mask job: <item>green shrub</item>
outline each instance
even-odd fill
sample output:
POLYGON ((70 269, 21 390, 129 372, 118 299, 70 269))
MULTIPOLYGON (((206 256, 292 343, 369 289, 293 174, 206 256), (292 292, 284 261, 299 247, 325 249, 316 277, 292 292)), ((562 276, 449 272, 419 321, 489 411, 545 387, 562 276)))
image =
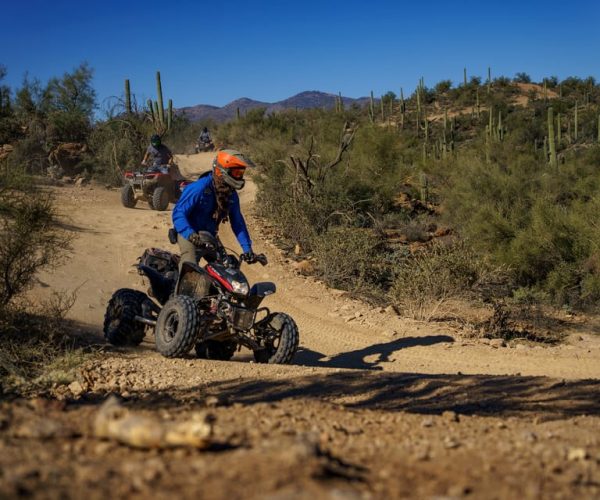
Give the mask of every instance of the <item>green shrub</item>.
POLYGON ((312 241, 312 248, 318 274, 331 286, 357 292, 362 292, 372 294, 379 288, 380 290, 389 280, 389 268, 386 268, 386 250, 382 238, 372 230, 343 227, 335 227, 321 234, 312 241))
POLYGON ((394 281, 388 295, 401 314, 420 320, 429 320, 441 311, 441 307, 450 299, 488 299, 496 295, 504 295, 508 288, 508 274, 506 269, 493 265, 475 253, 465 243, 460 242, 450 245, 438 244, 405 259, 395 267, 394 281))

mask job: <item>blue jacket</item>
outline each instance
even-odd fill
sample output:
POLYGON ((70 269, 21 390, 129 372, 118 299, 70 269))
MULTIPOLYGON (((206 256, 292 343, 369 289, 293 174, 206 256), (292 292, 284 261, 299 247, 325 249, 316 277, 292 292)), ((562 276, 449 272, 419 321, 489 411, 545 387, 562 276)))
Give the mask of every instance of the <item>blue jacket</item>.
MULTIPOLYGON (((213 216, 217 208, 216 196, 213 185, 211 173, 186 186, 172 213, 173 224, 177 232, 187 239, 194 233, 198 231, 207 231, 216 237, 218 230, 218 224, 213 216)), ((240 203, 238 193, 233 190, 229 202, 229 219, 234 233, 244 252, 251 251, 252 243, 245 222, 240 210, 240 203)))

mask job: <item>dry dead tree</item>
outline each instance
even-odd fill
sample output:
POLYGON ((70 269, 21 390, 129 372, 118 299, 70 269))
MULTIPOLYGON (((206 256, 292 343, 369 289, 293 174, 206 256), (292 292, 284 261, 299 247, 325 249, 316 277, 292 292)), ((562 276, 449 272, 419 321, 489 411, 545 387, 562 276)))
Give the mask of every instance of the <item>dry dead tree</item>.
POLYGON ((301 196, 314 200, 314 190, 316 186, 322 184, 329 173, 337 165, 342 161, 344 153, 348 150, 352 143, 356 132, 356 127, 346 121, 343 126, 337 153, 334 159, 326 163, 322 162, 320 156, 314 152, 315 143, 314 136, 311 136, 308 149, 304 158, 297 156, 290 156, 291 165, 286 163, 286 165, 295 173, 294 190, 294 196, 296 200, 301 196))

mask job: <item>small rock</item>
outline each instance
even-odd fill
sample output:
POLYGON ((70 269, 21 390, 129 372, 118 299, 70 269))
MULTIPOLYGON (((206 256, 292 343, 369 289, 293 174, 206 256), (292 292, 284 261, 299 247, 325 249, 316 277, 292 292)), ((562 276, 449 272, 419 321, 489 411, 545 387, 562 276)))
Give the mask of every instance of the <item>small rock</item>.
POLYGON ((293 263, 293 267, 299 274, 304 275, 309 275, 314 273, 314 265, 308 260, 301 260, 303 261, 293 263))
POLYGON ((205 405, 208 407, 213 407, 213 408, 219 405, 219 400, 217 396, 211 395, 212 396, 207 396, 204 401, 205 405))
POLYGON ((460 442, 459 442, 453 438, 449 437, 444 438, 444 447, 448 449, 454 449, 459 447, 460 446, 460 442))
POLYGON ((491 339, 489 343, 490 346, 496 348, 505 347, 506 345, 503 339, 491 339))
POLYGON ((396 310, 395 309, 391 304, 384 309, 385 313, 390 314, 396 314, 396 310))
POLYGON ((459 422, 459 415, 453 411, 444 411, 442 414, 442 418, 447 421, 450 422, 459 422))
POLYGON ((77 397, 81 395, 85 390, 79 381, 74 381, 68 385, 68 388, 75 397, 77 397))
POLYGON ((421 422, 421 426, 424 427, 432 427, 434 424, 433 420, 430 418, 426 418, 421 422))
POLYGON ((589 456, 587 452, 584 448, 570 448, 568 451, 567 455, 567 459, 570 461, 576 461, 585 460, 589 458, 589 456))
POLYGON ((354 317, 356 318, 360 318, 364 315, 361 312, 357 311, 356 313, 355 311, 354 317))

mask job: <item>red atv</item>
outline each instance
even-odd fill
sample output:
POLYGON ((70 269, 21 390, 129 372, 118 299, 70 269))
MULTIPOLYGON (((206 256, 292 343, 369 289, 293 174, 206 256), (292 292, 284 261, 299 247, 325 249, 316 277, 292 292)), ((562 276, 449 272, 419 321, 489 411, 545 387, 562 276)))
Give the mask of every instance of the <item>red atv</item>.
POLYGON ((179 256, 163 250, 152 248, 144 252, 137 267, 140 274, 146 276, 150 283, 148 294, 132 289, 118 289, 109 301, 104 320, 104 335, 111 344, 120 346, 141 344, 147 330, 154 331, 157 350, 165 357, 185 357, 194 346, 197 357, 220 360, 230 360, 241 345, 253 351, 255 360, 260 363, 290 364, 299 346, 298 328, 291 316, 281 312, 273 312, 262 305, 263 299, 277 291, 274 283, 261 282, 251 285, 241 269, 242 263, 267 265, 267 258, 262 254, 252 256, 229 254, 218 239, 207 233, 202 233, 205 239, 204 250, 208 263, 203 267, 185 261, 179 270, 179 256))
POLYGON ((192 182, 182 177, 176 164, 171 166, 157 166, 146 168, 144 167, 138 171, 126 171, 124 177, 124 184, 121 191, 121 200, 123 205, 127 208, 134 208, 139 200, 143 200, 147 202, 151 209, 162 211, 166 210, 170 202, 173 203, 177 202, 185 186, 192 182))

